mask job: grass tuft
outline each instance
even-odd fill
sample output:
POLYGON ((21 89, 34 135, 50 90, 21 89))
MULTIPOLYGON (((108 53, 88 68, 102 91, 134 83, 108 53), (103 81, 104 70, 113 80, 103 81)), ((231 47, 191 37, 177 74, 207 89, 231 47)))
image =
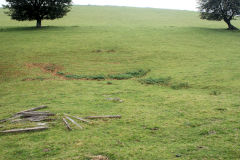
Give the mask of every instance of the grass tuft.
POLYGON ((139 80, 140 83, 150 85, 162 85, 166 86, 169 85, 171 78, 172 77, 162 78, 150 78, 152 77, 144 79, 139 80))
POLYGON ((185 89, 190 88, 190 84, 189 86, 188 82, 184 82, 184 83, 175 84, 171 85, 171 88, 177 90, 181 89, 185 89))
POLYGON ((95 80, 103 80, 108 79, 123 80, 127 79, 143 77, 144 76, 149 72, 150 72, 150 70, 146 70, 140 69, 138 70, 137 70, 129 72, 117 74, 111 74, 106 76, 104 75, 78 75, 66 74, 62 72, 57 72, 57 75, 62 76, 63 76, 68 79, 78 79, 95 80))

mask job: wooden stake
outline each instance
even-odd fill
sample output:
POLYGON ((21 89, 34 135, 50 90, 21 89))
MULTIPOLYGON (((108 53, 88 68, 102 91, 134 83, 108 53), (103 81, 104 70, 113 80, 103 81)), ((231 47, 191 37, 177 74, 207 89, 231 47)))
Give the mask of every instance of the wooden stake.
POLYGON ((43 109, 49 107, 47 106, 43 105, 45 106, 41 106, 33 108, 23 111, 17 113, 15 114, 19 114, 23 112, 29 112, 38 110, 43 109))
POLYGON ((79 125, 79 124, 69 117, 67 116, 65 117, 69 120, 81 129, 83 129, 83 127, 79 125))
POLYGON ((66 120, 67 119, 63 118, 63 122, 64 122, 68 130, 71 131, 72 130, 70 126, 66 120))
POLYGON ((84 119, 98 119, 111 118, 121 118, 121 115, 108 115, 104 116, 92 116, 84 117, 84 119))

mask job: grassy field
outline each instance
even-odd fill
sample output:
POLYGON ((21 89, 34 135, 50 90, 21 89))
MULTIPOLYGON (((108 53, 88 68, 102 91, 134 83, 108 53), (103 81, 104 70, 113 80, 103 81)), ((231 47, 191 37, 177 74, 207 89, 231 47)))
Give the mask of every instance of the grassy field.
MULTIPOLYGON (((0 135, 0 160, 49 159, 65 159, 69 160, 78 159, 82 160, 89 159, 89 156, 100 155, 106 156, 111 160, 137 160, 186 159, 213 160, 217 159, 228 160, 240 159, 240 40, 240 32, 227 31, 224 22, 212 22, 200 20, 197 12, 169 10, 115 7, 76 6, 65 18, 53 21, 43 21, 44 28, 38 30, 34 28, 36 22, 19 22, 13 21, 0 10, 0 119, 9 117, 13 113, 44 104, 49 106, 48 110, 57 114, 58 119, 56 124, 51 125, 51 129, 41 132, 5 135, 0 135), (68 132, 60 118, 65 113, 82 116, 97 115, 122 115, 122 119, 104 120, 95 120, 92 125, 82 124, 85 129, 68 132), (142 70, 151 70, 144 76, 134 76, 128 79, 124 73, 142 70), (109 97, 123 99, 123 103, 113 102, 105 99, 109 97), (103 76, 106 80, 93 80, 103 76), (62 76, 52 73, 58 71, 62 76), (87 79, 78 77, 96 77, 87 79), (116 80, 112 75, 116 77, 122 80, 116 80)), ((22 124, 7 124, 0 124, 0 130, 13 128, 22 124)), ((240 22, 234 21, 235 26, 240 27, 240 22)))

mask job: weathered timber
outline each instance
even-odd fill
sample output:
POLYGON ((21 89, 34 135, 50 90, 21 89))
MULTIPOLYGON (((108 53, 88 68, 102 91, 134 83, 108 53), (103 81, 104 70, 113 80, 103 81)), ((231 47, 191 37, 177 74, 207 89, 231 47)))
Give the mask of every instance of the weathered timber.
POLYGON ((35 116, 31 117, 23 118, 25 119, 32 122, 36 122, 45 121, 46 122, 47 120, 47 122, 55 120, 55 119, 50 118, 47 116, 35 116))
POLYGON ((49 107, 44 105, 42 106, 41 106, 33 108, 26 110, 16 113, 17 114, 21 114, 23 112, 29 112, 38 110, 43 109, 49 107))
POLYGON ((75 116, 71 116, 81 121, 88 123, 89 123, 91 122, 80 117, 75 116))
POLYGON ((63 118, 63 122, 64 122, 67 128, 67 129, 71 131, 72 130, 70 126, 66 120, 67 119, 63 118))
POLYGON ((21 117, 26 117, 41 116, 53 116, 56 114, 48 112, 42 112, 32 111, 30 112, 24 112, 20 113, 21 117))
POLYGON ((1 123, 5 122, 9 120, 9 118, 5 119, 0 120, 0 124, 1 123))
POLYGON ((69 120, 70 120, 70 121, 81 129, 83 129, 83 127, 79 125, 79 124, 69 117, 68 116, 64 116, 69 120))
POLYGON ((20 115, 13 115, 12 117, 0 120, 0 123, 2 123, 6 122, 10 120, 13 120, 20 117, 20 115))
POLYGON ((121 115, 108 115, 104 116, 92 116, 84 117, 84 119, 98 119, 111 118, 121 118, 121 115))
POLYGON ((35 131, 39 131, 48 129, 48 127, 43 126, 41 127, 28 128, 20 129, 16 129, 1 131, 0 133, 15 133, 26 132, 35 131))

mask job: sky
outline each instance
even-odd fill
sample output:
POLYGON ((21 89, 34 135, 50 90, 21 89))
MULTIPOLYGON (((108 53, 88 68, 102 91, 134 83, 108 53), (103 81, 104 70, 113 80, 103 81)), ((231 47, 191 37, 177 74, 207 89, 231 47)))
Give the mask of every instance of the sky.
MULTIPOLYGON (((75 4, 82 5, 104 5, 123 6, 142 7, 160 8, 169 9, 191 10, 197 10, 196 8, 197 4, 196 0, 73 0, 74 5, 75 4)), ((1 5, 5 3, 5 0, 0 0, 0 3, 1 5)))

